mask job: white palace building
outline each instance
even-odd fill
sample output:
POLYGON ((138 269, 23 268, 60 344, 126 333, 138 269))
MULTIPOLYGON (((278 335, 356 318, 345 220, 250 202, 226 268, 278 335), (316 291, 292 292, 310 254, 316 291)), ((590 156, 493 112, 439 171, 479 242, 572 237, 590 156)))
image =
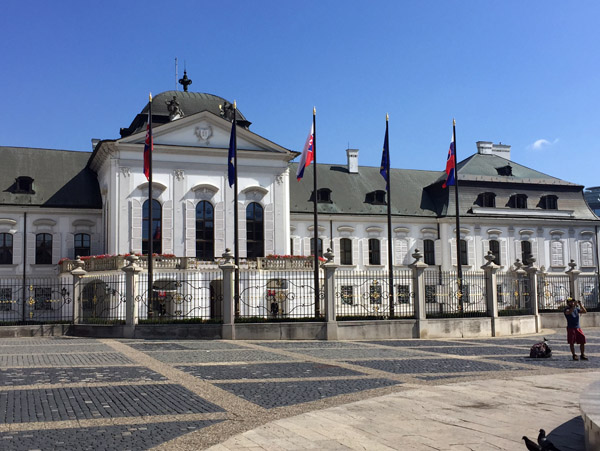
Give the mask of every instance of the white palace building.
MULTIPOLYGON (((94 140, 93 153, 31 148, 0 147, 2 190, 0 194, 0 276, 41 276, 57 274, 57 263, 62 259, 104 254, 146 253, 148 245, 147 220, 148 182, 143 172, 143 154, 148 108, 147 104, 117 139, 94 140)), ((477 152, 459 163, 462 258, 465 270, 477 270, 485 263, 484 256, 490 249, 496 257, 495 262, 506 270, 518 259, 526 263, 532 258, 549 273, 564 273, 572 259, 582 272, 596 274, 598 258, 597 231, 599 221, 583 199, 583 186, 562 180, 512 162, 508 145, 477 142, 477 152)), ((153 245, 156 253, 212 261, 234 245, 234 193, 227 183, 227 156, 231 126, 231 104, 221 97, 203 93, 168 91, 154 97, 152 118, 155 143, 153 161, 153 245)), ((252 132, 249 121, 238 110, 239 240, 240 258, 249 260, 270 255, 310 255, 313 235, 312 169, 307 170, 301 184, 295 181, 297 153, 252 132)), ((331 247, 337 264, 349 269, 385 269, 387 265, 387 201, 384 183, 378 168, 359 166, 359 150, 347 149, 348 165, 318 164, 318 251, 331 247)), ((411 254, 418 248, 423 253, 425 263, 447 271, 456 266, 454 187, 443 189, 444 171, 391 169, 394 265, 402 269, 412 262, 411 254)))

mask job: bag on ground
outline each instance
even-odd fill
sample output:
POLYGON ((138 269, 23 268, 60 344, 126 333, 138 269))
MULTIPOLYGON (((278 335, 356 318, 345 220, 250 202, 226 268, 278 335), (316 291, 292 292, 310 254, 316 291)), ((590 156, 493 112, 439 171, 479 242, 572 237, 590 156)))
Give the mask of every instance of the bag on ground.
POLYGON ((548 345, 546 340, 535 344, 531 347, 530 352, 530 358, 548 358, 552 356, 552 351, 548 345))

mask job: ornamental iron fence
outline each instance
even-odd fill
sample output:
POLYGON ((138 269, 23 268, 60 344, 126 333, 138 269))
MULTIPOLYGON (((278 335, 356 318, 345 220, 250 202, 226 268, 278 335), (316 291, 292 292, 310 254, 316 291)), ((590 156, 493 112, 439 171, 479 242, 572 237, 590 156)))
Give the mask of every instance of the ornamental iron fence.
POLYGON ((79 322, 85 324, 116 324, 125 323, 126 316, 126 285, 125 274, 120 272, 115 274, 104 274, 90 275, 82 277, 80 281, 81 290, 80 293, 80 315, 79 322))
POLYGON ((551 312, 562 311, 566 306, 566 300, 570 295, 570 290, 569 277, 565 275, 543 274, 538 277, 538 310, 541 312, 551 312))
POLYGON ((477 317, 486 316, 488 312, 486 290, 486 276, 484 272, 468 271, 463 272, 462 287, 459 287, 457 271, 444 271, 428 269, 424 271, 425 289, 425 312, 427 318, 462 317, 477 317))
POLYGON ((532 310, 531 301, 531 286, 529 277, 526 273, 522 274, 512 271, 507 272, 499 272, 496 276, 496 287, 498 307, 498 312, 499 316, 509 316, 526 315, 531 314, 532 310))
POLYGON ((581 274, 578 278, 580 299, 587 311, 600 311, 600 308, 598 294, 598 276, 595 274, 581 274))

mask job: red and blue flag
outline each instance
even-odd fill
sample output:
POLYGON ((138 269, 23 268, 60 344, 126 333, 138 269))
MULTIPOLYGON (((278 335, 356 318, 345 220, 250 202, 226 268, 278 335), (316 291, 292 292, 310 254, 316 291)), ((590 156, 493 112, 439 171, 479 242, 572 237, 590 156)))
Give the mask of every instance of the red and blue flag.
MULTIPOLYGON (((144 173, 148 181, 150 177, 150 166, 151 154, 153 150, 153 143, 151 117, 151 106, 149 107, 148 116, 147 131, 145 140, 144 153, 143 152, 144 158, 144 173)), ((150 105, 151 103, 151 97, 150 99, 150 105)))
POLYGON ((305 168, 309 166, 312 162, 314 157, 314 150, 313 146, 314 142, 314 123, 311 128, 311 132, 308 136, 302 152, 299 164, 297 171, 297 180, 299 181, 303 178, 305 168))
POLYGON ((446 170, 447 178, 445 182, 442 187, 445 188, 448 186, 452 186, 456 185, 456 159, 455 144, 454 133, 453 133, 448 154, 446 166, 446 170))

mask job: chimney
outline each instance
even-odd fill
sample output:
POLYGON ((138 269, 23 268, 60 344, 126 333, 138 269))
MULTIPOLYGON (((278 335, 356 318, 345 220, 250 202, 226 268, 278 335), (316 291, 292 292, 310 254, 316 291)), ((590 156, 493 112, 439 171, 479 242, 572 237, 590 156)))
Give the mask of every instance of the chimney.
POLYGON ((502 143, 494 144, 491 142, 479 141, 476 143, 477 147, 478 154, 485 155, 495 155, 501 157, 510 161, 511 146, 502 143))
POLYGON ((358 173, 358 154, 359 150, 357 149, 347 149, 346 152, 347 152, 348 168, 347 168, 349 173, 358 173))

